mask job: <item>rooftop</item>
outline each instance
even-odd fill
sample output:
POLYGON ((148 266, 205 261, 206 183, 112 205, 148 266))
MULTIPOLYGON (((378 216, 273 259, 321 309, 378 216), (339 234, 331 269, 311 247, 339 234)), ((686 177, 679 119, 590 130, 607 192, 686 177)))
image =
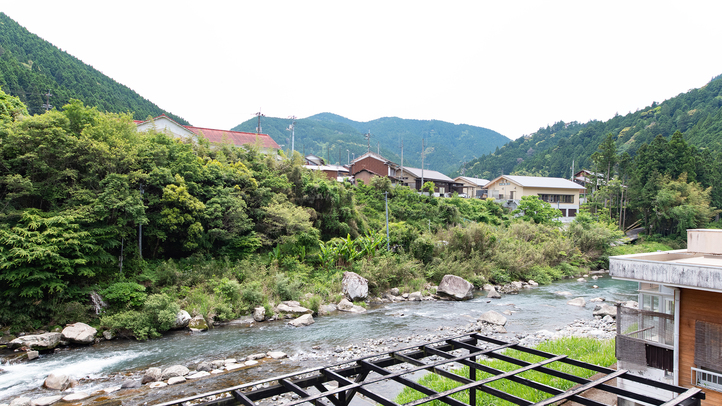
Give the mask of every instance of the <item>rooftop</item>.
POLYGON ((473 183, 481 187, 482 187, 489 183, 489 180, 485 179, 469 177, 465 176, 461 176, 456 179, 463 179, 471 183, 473 183))
MULTIPOLYGON (((448 182, 454 182, 454 180, 447 176, 437 171, 429 170, 424 168, 423 173, 424 179, 445 181, 448 182)), ((422 178, 422 169, 418 168, 404 167, 403 169, 408 172, 414 176, 418 178, 422 178)))
POLYGON ((658 283, 670 286, 722 292, 722 230, 700 229, 689 229, 688 234, 688 248, 683 250, 661 251, 652 253, 634 254, 610 257, 610 275, 615 278, 637 281, 658 283))
POLYGON ((558 189, 569 189, 586 190, 586 188, 576 183, 563 178, 545 177, 525 176, 503 175, 491 181, 490 183, 502 178, 506 179, 523 187, 555 188, 558 189))

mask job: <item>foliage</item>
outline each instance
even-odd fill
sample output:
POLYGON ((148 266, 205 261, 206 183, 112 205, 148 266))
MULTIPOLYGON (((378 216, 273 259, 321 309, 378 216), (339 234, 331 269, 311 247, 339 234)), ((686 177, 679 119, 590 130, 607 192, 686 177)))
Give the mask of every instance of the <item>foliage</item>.
POLYGON ((104 327, 109 328, 124 334, 130 334, 139 340, 160 337, 161 333, 166 331, 172 328, 180 308, 171 297, 161 294, 156 294, 148 296, 143 306, 142 310, 130 310, 107 316, 101 318, 101 323, 104 327))
MULTIPOLYGON (((553 354, 566 354, 571 359, 607 367, 616 362, 614 340, 601 341, 591 338, 569 337, 544 342, 533 348, 553 354)), ((539 402, 554 395, 517 383, 503 379, 488 384, 488 386, 527 400, 533 403, 539 402)), ((518 375, 524 378, 562 390, 567 390, 573 387, 574 382, 536 371, 528 371, 518 375)), ((459 382, 430 373, 420 379, 418 383, 437 392, 442 392, 460 386, 459 382)), ((544 367, 584 378, 594 375, 595 371, 586 369, 561 362, 553 362, 544 367)), ((496 359, 479 360, 479 362, 502 373, 518 369, 518 365, 496 359)), ((514 404, 482 392, 477 392, 477 405, 512 405, 514 404)), ((504 350, 504 354, 529 363, 536 363, 545 359, 541 357, 517 350, 504 350)), ((396 398, 397 403, 404 404, 421 398, 425 395, 413 389, 406 388, 396 398)), ((467 404, 469 403, 469 391, 462 391, 450 396, 467 404)), ((463 377, 469 377, 469 367, 462 367, 451 372, 463 377)), ((476 380, 481 380, 493 376, 491 373, 477 371, 476 380)), ((445 403, 438 401, 432 401, 428 405, 439 406, 445 403)))
POLYGON ((561 211, 551 207, 550 203, 541 200, 538 196, 532 195, 528 196, 522 196, 519 204, 515 210, 511 214, 518 217, 523 220, 533 222, 537 224, 554 224, 558 223, 558 219, 562 217, 561 211))
POLYGON ((145 292, 146 288, 138 283, 132 282, 118 282, 111 285, 101 292, 101 296, 117 309, 121 309, 136 308, 142 306, 145 302, 147 296, 145 292))

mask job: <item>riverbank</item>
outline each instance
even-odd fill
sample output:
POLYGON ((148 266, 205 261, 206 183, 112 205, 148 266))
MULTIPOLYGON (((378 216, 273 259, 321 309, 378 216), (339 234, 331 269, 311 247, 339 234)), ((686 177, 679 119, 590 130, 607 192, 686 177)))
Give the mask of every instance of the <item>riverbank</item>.
MULTIPOLYGON (((582 326, 574 326, 575 320, 590 320, 595 306, 591 299, 601 296, 609 302, 628 300, 636 294, 634 284, 610 279, 606 275, 596 280, 581 282, 568 280, 521 291, 516 295, 507 295, 500 299, 489 300, 480 290, 470 301, 408 301, 367 306, 367 312, 358 314, 336 313, 332 316, 316 318, 316 323, 308 327, 294 328, 281 321, 231 324, 201 333, 174 331, 160 339, 141 342, 133 340, 117 340, 45 354, 35 361, 3 366, 0 399, 8 400, 28 393, 47 396, 58 394, 41 388, 46 375, 55 370, 77 378, 80 384, 71 390, 91 393, 119 385, 126 380, 139 380, 151 366, 163 369, 180 364, 194 371, 200 363, 235 358, 238 362, 251 355, 279 351, 286 353, 289 357, 276 360, 262 358, 254 365, 165 388, 171 395, 166 396, 163 388, 150 391, 147 387, 124 389, 112 394, 95 396, 110 399, 123 399, 124 405, 137 397, 139 403, 167 400, 194 393, 205 393, 212 388, 237 385, 321 365, 332 364, 365 355, 407 346, 436 339, 464 334, 476 325, 481 314, 493 310, 507 317, 506 333, 485 328, 479 331, 483 334, 496 334, 504 340, 526 339, 525 343, 568 331, 581 332, 582 326), (574 297, 585 297, 587 302, 585 306, 571 306, 566 303, 574 297)), ((587 333, 601 329, 585 322, 587 333)))

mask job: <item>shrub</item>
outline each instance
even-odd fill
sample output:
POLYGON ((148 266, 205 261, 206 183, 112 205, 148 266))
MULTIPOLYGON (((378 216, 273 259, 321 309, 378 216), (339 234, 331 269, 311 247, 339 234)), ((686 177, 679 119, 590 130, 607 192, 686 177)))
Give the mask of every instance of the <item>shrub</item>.
POLYGON ((123 335, 131 335, 139 340, 160 337, 162 332, 166 331, 173 327, 177 314, 180 310, 180 306, 176 303, 169 296, 162 294, 155 294, 147 297, 142 310, 129 310, 109 316, 101 318, 101 325, 119 332, 123 335))
POLYGON ((101 294, 109 303, 114 309, 121 309, 138 308, 144 304, 147 296, 145 292, 146 288, 138 283, 132 282, 118 282, 111 285, 106 289, 101 292, 101 294))

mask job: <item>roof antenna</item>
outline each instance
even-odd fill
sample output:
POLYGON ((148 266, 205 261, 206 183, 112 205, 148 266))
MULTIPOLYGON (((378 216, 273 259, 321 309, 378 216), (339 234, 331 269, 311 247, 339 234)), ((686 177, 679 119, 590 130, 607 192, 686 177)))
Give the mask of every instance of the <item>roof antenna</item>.
POLYGON ((258 124, 256 128, 256 131, 257 135, 261 133, 262 132, 261 123, 261 117, 265 117, 265 115, 261 113, 261 109, 259 107, 259 112, 258 112, 255 114, 258 118, 258 124))

